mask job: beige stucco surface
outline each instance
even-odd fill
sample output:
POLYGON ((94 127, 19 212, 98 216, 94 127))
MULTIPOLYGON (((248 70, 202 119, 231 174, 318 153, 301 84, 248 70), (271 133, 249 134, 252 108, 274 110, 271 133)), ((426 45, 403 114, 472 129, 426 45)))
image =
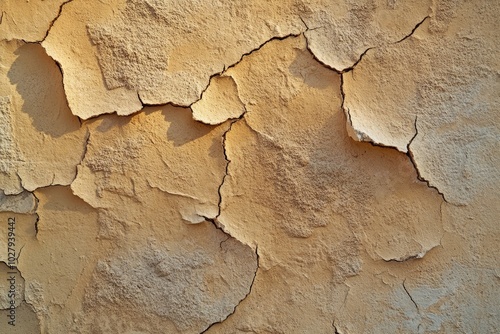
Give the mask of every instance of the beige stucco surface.
POLYGON ((89 333, 498 333, 500 329, 500 64, 499 59, 500 2, 485 0, 363 0, 208 1, 112 0, 28 1, 0 0, 0 333, 46 334, 89 333), (8 323, 14 313, 15 327, 8 323))

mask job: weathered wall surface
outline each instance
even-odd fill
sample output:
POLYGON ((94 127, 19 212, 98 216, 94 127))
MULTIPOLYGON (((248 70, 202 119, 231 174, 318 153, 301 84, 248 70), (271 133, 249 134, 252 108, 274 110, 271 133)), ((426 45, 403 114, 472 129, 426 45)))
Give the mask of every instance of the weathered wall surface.
POLYGON ((212 1, 112 0, 26 1, 0 0, 0 333, 343 333, 499 333, 500 317, 500 2, 489 0, 356 0, 212 1))

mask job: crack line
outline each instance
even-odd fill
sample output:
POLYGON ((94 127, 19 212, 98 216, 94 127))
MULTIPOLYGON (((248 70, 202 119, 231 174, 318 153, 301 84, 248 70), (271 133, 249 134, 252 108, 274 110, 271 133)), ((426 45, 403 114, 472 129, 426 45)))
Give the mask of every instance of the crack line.
MULTIPOLYGON (((225 171, 224 175, 220 184, 218 188, 218 194, 219 198, 218 203, 218 210, 217 214, 215 218, 210 218, 205 216, 201 216, 207 221, 214 225, 214 227, 218 229, 227 236, 227 237, 218 244, 222 249, 222 244, 231 238, 238 239, 233 237, 229 232, 225 231, 224 227, 220 223, 218 219, 222 212, 222 187, 224 186, 226 179, 229 174, 229 165, 231 161, 228 156, 227 152, 226 143, 228 134, 231 130, 233 125, 237 122, 243 120, 245 116, 248 111, 244 105, 245 109, 244 113, 236 119, 231 120, 228 129, 223 133, 222 138, 222 145, 224 158, 226 162, 225 171)), ((234 306, 233 311, 229 314, 223 319, 219 321, 213 323, 209 325, 206 329, 201 332, 201 334, 205 333, 214 325, 222 323, 235 313, 237 308, 250 294, 254 285, 258 270, 260 267, 260 256, 258 252, 258 246, 255 247, 256 261, 256 267, 254 275, 248 291, 246 295, 234 306)))
MULTIPOLYGON (((305 32, 316 29, 318 28, 309 29, 307 25, 301 17, 302 22, 306 27, 306 31, 303 33, 306 40, 306 44, 307 48, 312 55, 315 60, 322 65, 327 68, 339 74, 347 73, 353 71, 357 65, 358 65, 369 50, 376 49, 382 46, 382 45, 373 46, 369 47, 362 52, 356 61, 352 65, 341 70, 335 68, 325 63, 316 57, 315 53, 311 50, 307 36, 306 37, 305 32)), ((430 18, 429 16, 425 16, 421 21, 417 23, 409 34, 405 36, 401 39, 395 42, 389 43, 387 44, 397 44, 412 36, 415 32, 426 20, 430 18)))
POLYGON ((278 40, 284 40, 291 37, 299 37, 304 33, 302 32, 296 34, 290 33, 286 35, 282 36, 274 36, 260 44, 259 46, 241 55, 240 59, 234 63, 228 66, 224 65, 222 71, 214 73, 215 74, 210 75, 208 82, 206 86, 202 91, 199 99, 188 105, 183 107, 191 107, 195 103, 201 100, 202 96, 208 88, 212 79, 217 76, 221 76, 230 69, 233 68, 243 61, 244 58, 260 50, 267 44, 273 41, 278 40))
POLYGON ((419 308, 417 304, 414 300, 413 298, 407 289, 405 285, 406 279, 402 282, 402 284, 403 288, 406 293, 416 308, 418 312, 420 312, 419 308))
POLYGON ((359 57, 353 64, 353 65, 342 70, 341 73, 354 72, 355 67, 360 63, 363 58, 367 53, 369 50, 377 48, 378 47, 368 47, 359 57))
POLYGON ((205 333, 212 327, 217 324, 221 324, 225 321, 236 312, 236 310, 241 303, 251 294, 255 281, 257 276, 258 270, 260 267, 260 256, 258 252, 258 247, 256 247, 255 251, 257 263, 256 269, 248 292, 238 303, 238 304, 234 306, 233 310, 228 316, 221 320, 217 322, 215 322, 210 325, 204 330, 199 334, 203 334, 205 333))
POLYGON ((49 27, 47 30, 45 35, 42 40, 38 41, 39 43, 44 42, 53 26, 59 17, 61 16, 63 8, 66 4, 71 2, 74 0, 67 0, 60 5, 58 13, 54 19, 49 23, 49 27))
POLYGON ((407 145, 407 152, 406 154, 409 158, 417 174, 417 179, 422 182, 426 183, 428 187, 433 189, 437 191, 437 192, 442 198, 444 202, 449 203, 446 198, 444 194, 435 186, 430 184, 430 181, 424 178, 421 174, 416 161, 414 154, 411 149, 411 145, 417 136, 418 135, 418 131, 417 124, 418 116, 415 116, 414 126, 415 130, 415 133, 413 137, 412 137, 407 145))
POLYGON ((35 193, 35 191, 32 192, 32 193, 35 199, 35 210, 34 215, 36 216, 35 225, 34 223, 35 233, 35 239, 39 240, 38 239, 38 235, 39 231, 38 225, 40 218, 40 217, 37 211, 38 210, 39 200, 35 193))
POLYGON ((83 151, 80 161, 75 167, 76 171, 75 172, 75 176, 71 182, 70 181, 69 186, 77 179, 78 175, 78 167, 80 167, 82 165, 83 161, 85 158, 88 150, 88 146, 90 141, 90 135, 91 137, 90 130, 87 126, 87 128, 86 135, 85 135, 83 151))
POLYGON ((415 32, 426 20, 430 18, 431 17, 427 16, 419 22, 412 30, 410 33, 401 39, 393 43, 393 44, 397 44, 403 41, 412 36, 415 32))

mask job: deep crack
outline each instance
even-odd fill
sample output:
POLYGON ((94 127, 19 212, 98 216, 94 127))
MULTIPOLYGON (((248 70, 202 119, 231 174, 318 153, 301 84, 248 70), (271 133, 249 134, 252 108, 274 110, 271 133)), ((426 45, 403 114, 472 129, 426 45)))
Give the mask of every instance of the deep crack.
MULTIPOLYGON (((410 147, 412 143, 418 135, 418 131, 417 124, 418 116, 415 116, 414 126, 415 132, 414 134, 407 144, 407 148, 406 152, 400 151, 397 147, 375 142, 370 138, 369 142, 364 140, 362 141, 367 142, 373 146, 394 149, 399 152, 405 153, 409 158, 417 174, 417 179, 422 182, 426 183, 427 187, 434 189, 440 195, 444 202, 449 203, 446 199, 444 194, 435 186, 430 184, 430 181, 426 180, 421 174, 416 162, 414 155, 410 147)), ((344 112, 346 116, 347 120, 354 131, 356 130, 352 122, 352 117, 349 109, 345 107, 346 95, 344 88, 344 74, 348 72, 340 72, 340 90, 342 98, 341 107, 344 112)), ((426 17, 413 29, 411 34, 407 36, 409 37, 428 17, 426 17)), ((362 57, 368 50, 367 49, 363 55, 360 58, 356 64, 360 61, 362 57)), ((349 72, 355 70, 354 69, 354 65, 353 67, 349 72)))
POLYGON ((35 210, 34 215, 36 216, 36 220, 34 226, 35 232, 35 236, 36 240, 38 238, 38 234, 39 230, 38 225, 40 218, 39 214, 37 213, 39 202, 39 200, 35 193, 36 192, 32 192, 33 195, 35 199, 35 210))
POLYGON ((215 325, 223 323, 225 321, 236 312, 236 310, 241 303, 251 294, 255 281, 257 276, 258 270, 260 267, 260 256, 258 252, 258 247, 256 247, 255 251, 257 264, 253 279, 252 280, 248 293, 234 306, 233 311, 229 314, 223 319, 219 321, 213 323, 200 333, 201 334, 206 333, 212 327, 215 325))
POLYGON ((406 154, 409 158, 417 174, 417 179, 422 182, 426 183, 428 187, 433 189, 437 191, 438 193, 442 198, 444 202, 449 203, 445 197, 444 193, 443 193, 435 186, 430 184, 430 181, 425 179, 421 174, 416 161, 413 153, 410 146, 418 135, 418 131, 417 124, 418 116, 416 116, 415 119, 414 123, 415 133, 413 137, 412 137, 407 145, 407 152, 406 154))
POLYGON ((191 107, 195 103, 201 100, 203 95, 210 85, 211 80, 215 77, 219 76, 223 74, 228 70, 238 65, 245 57, 249 56, 255 52, 259 51, 261 49, 267 44, 273 41, 278 40, 284 40, 290 37, 298 37, 304 33, 302 32, 295 34, 291 33, 284 36, 275 36, 269 39, 262 43, 257 47, 241 55, 240 59, 234 63, 228 66, 224 65, 222 71, 214 73, 210 76, 207 84, 201 93, 199 99, 184 107, 191 107))
POLYGON ((418 306, 409 292, 406 287, 405 284, 406 278, 402 283, 403 288, 406 293, 416 308, 418 312, 420 311, 418 306))
MULTIPOLYGON (((358 58, 352 65, 341 70, 335 68, 324 62, 320 60, 310 48, 308 39, 304 31, 304 35, 306 40, 306 46, 309 51, 313 56, 315 60, 325 67, 335 72, 340 74, 347 73, 353 71, 357 65, 358 65, 369 50, 378 48, 382 45, 373 46, 369 47, 362 52, 358 58)), ((415 32, 430 16, 426 16, 426 17, 416 24, 416 25, 409 34, 405 36, 401 39, 395 42, 390 44, 396 44, 401 42, 412 36, 415 32)), ((317 28, 310 29, 300 16, 301 21, 306 26, 306 31, 317 29, 317 28)))
POLYGON ((370 47, 365 50, 353 64, 353 65, 349 67, 342 70, 341 73, 354 72, 355 67, 360 63, 363 58, 367 53, 369 50, 374 49, 374 47, 370 47))
POLYGON ((44 42, 47 37, 50 31, 57 20, 61 15, 62 13, 63 7, 68 3, 72 2, 74 0, 67 0, 60 5, 58 13, 56 17, 49 23, 49 27, 47 30, 45 35, 42 40, 38 41, 39 42, 44 42))
POLYGON ((228 157, 226 145, 227 135, 230 131, 231 130, 233 125, 233 124, 238 121, 231 121, 229 127, 224 133, 222 137, 222 141, 223 153, 226 164, 225 165, 225 172, 223 176, 222 180, 218 188, 218 198, 219 196, 218 205, 218 211, 216 216, 215 219, 218 219, 221 214, 222 208, 221 209, 222 201, 222 188, 228 175, 229 171, 229 165, 231 161, 228 157))
POLYGON ((431 17, 427 16, 419 22, 412 30, 410 33, 401 39, 393 43, 393 44, 397 44, 403 41, 412 36, 415 32, 426 20, 430 18, 431 17))
POLYGON ((70 181, 69 186, 77 179, 78 175, 78 167, 81 166, 86 156, 88 150, 88 146, 90 141, 90 129, 87 127, 86 131, 87 130, 84 141, 84 146, 82 154, 80 161, 75 167, 76 171, 75 172, 75 176, 71 182, 70 181))
MULTIPOLYGON (((231 161, 228 157, 227 152, 226 145, 227 135, 230 131, 235 123, 244 118, 247 111, 245 107, 245 112, 237 119, 231 121, 229 127, 224 133, 222 137, 223 138, 222 143, 224 157, 226 162, 225 171, 222 181, 218 188, 219 201, 218 204, 218 212, 215 218, 210 218, 205 216, 201 216, 207 221, 214 225, 213 226, 219 230, 227 236, 227 238, 221 241, 219 245, 222 249, 222 244, 230 238, 234 238, 231 234, 224 229, 219 222, 218 219, 221 214, 222 196, 221 190, 229 173, 229 165, 231 161)), ((221 323, 228 319, 231 315, 235 313, 237 308, 250 294, 252 290, 257 274, 258 270, 260 266, 260 257, 258 253, 258 246, 256 246, 255 251, 257 263, 255 272, 248 293, 234 306, 233 311, 220 321, 214 322, 201 332, 201 334, 205 333, 213 326, 221 323)))

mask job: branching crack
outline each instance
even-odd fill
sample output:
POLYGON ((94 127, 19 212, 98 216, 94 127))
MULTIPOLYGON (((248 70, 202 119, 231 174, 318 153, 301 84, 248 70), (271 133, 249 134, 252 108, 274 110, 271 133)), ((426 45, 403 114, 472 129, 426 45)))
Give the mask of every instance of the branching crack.
MULTIPOLYGON (((223 233, 227 236, 226 238, 219 243, 220 248, 222 248, 223 243, 232 238, 231 234, 225 231, 218 220, 222 212, 222 188, 225 182, 226 178, 229 174, 229 165, 231 161, 228 156, 227 152, 226 143, 228 133, 231 131, 233 125, 237 122, 243 119, 247 111, 245 106, 245 112, 238 118, 230 121, 229 128, 223 133, 222 138, 222 142, 223 152, 226 163, 224 176, 223 177, 221 183, 218 188, 218 194, 219 198, 218 205, 218 212, 215 218, 211 218, 204 216, 202 216, 205 220, 213 224, 215 228, 219 229, 223 233)), ((258 251, 258 246, 256 246, 255 251, 257 263, 254 275, 248 291, 246 295, 234 307, 231 313, 226 317, 220 321, 210 324, 206 329, 201 332, 201 334, 205 333, 213 326, 221 323, 228 319, 232 314, 234 314, 237 308, 250 294, 254 285, 258 270, 260 267, 260 257, 258 251)))
POLYGON ((47 37, 50 31, 57 20, 61 15, 62 13, 63 7, 68 3, 72 2, 74 0, 67 0, 60 5, 58 13, 54 19, 49 23, 49 27, 47 30, 45 35, 41 41, 38 42, 44 42, 47 37))
POLYGON ((374 49, 374 47, 370 47, 366 49, 353 64, 353 65, 349 67, 342 70, 341 73, 346 73, 352 71, 354 71, 355 68, 360 62, 367 53, 369 50, 374 49))
POLYGON ((267 40, 261 44, 257 47, 241 55, 240 59, 234 63, 228 66, 224 65, 222 71, 215 73, 210 76, 207 84, 201 93, 199 99, 195 101, 189 105, 184 107, 191 107, 195 103, 201 100, 202 97, 210 85, 211 80, 215 77, 223 75, 226 71, 236 66, 243 61, 244 58, 260 50, 267 44, 273 41, 280 40, 284 40, 291 37, 299 37, 303 32, 295 34, 291 33, 284 36, 275 36, 267 40))
POLYGON ((36 192, 32 192, 33 195, 35 199, 35 210, 34 215, 35 213, 36 218, 34 226, 35 230, 35 237, 37 240, 38 236, 39 229, 38 226, 39 220, 40 218, 37 212, 38 208, 39 200, 35 193, 36 192))
MULTIPOLYGON (((338 73, 340 73, 340 88, 342 99, 341 107, 344 112, 349 123, 353 130, 355 130, 352 120, 351 114, 349 108, 345 108, 346 95, 344 85, 344 74, 355 70, 354 69, 370 49, 375 49, 375 47, 367 49, 362 53, 357 61, 351 67, 344 70, 340 72, 334 69, 338 73)), ((417 121, 417 117, 416 115, 414 124, 415 132, 413 136, 408 143, 406 152, 402 152, 408 156, 416 171, 418 180, 426 183, 429 188, 435 189, 442 198, 444 202, 448 202, 445 197, 443 193, 435 186, 430 184, 430 181, 423 178, 418 167, 412 151, 411 151, 410 147, 412 143, 418 134, 417 121)), ((413 35, 418 28, 430 17, 426 16, 414 27, 410 33, 400 40, 392 44, 399 43, 413 35)), ((374 146, 396 149, 397 151, 401 151, 397 147, 381 144, 383 143, 377 143, 370 139, 368 142, 374 146)))
MULTIPOLYGON (((344 73, 354 72, 355 67, 360 63, 363 58, 368 52, 369 50, 378 48, 379 47, 370 47, 365 50, 359 57, 353 65, 340 71, 329 66, 318 60, 314 54, 309 47, 309 44, 306 37, 307 48, 318 62, 340 74, 340 92, 342 96, 342 104, 341 106, 345 113, 352 127, 352 120, 351 115, 349 109, 346 109, 344 103, 345 105, 346 96, 344 88, 344 73)), ((426 16, 414 27, 410 33, 398 41, 392 44, 396 44, 401 42, 413 35, 418 28, 430 17, 426 16)), ((376 144, 374 144, 378 146, 389 147, 393 146, 388 146, 376 144)), ((417 136, 417 131, 410 142, 417 136)))
MULTIPOLYGON (((307 48, 312 55, 315 60, 323 66, 340 74, 347 73, 353 71, 357 65, 358 65, 369 50, 378 48, 382 45, 373 46, 369 47, 363 51, 355 62, 350 66, 341 70, 335 68, 329 65, 318 59, 314 52, 311 50, 307 36, 303 35, 306 37, 306 44, 307 48)), ((430 16, 426 16, 426 17, 416 24, 416 25, 409 34, 405 36, 401 39, 395 42, 390 43, 392 44, 396 44, 401 42, 412 36, 415 32, 430 16)), ((303 19, 300 18, 305 27, 306 27, 306 31, 318 29, 319 28, 314 28, 310 29, 303 19)))
MULTIPOLYGON (((317 30, 323 28, 323 26, 313 27, 315 28, 310 28, 303 18, 300 15, 299 18, 304 26, 305 26, 306 30, 304 32, 305 35, 305 32, 317 30)), ((306 39, 307 41, 307 38, 306 39)))

